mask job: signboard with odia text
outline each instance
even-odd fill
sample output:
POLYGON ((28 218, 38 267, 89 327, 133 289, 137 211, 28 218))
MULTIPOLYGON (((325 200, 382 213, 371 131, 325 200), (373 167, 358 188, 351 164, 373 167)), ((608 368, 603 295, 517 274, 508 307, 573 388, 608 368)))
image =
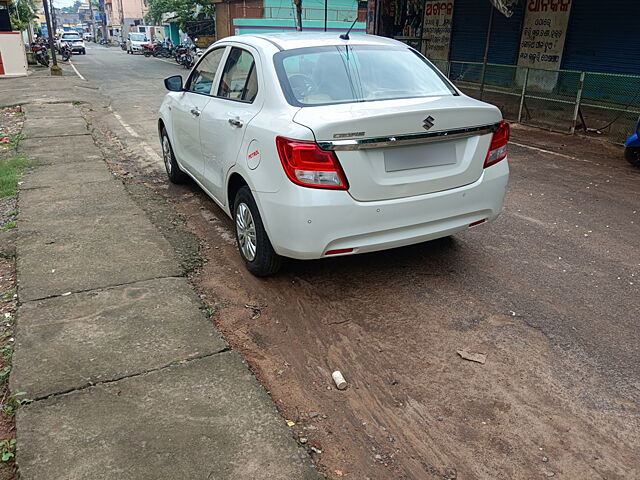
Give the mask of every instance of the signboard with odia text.
POLYGON ((525 13, 517 65, 554 70, 560 69, 571 7, 571 0, 525 0, 525 13))
POLYGON ((454 0, 444 1, 430 0, 426 0, 425 5, 423 30, 422 34, 423 42, 423 54, 431 59, 440 60, 449 60, 449 53, 451 36, 454 0))

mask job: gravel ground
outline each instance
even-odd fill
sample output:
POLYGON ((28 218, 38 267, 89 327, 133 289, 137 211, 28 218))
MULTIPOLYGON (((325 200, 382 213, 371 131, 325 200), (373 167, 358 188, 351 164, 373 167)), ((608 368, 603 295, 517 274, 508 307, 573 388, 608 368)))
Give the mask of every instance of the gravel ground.
MULTIPOLYGON (((0 161, 10 156, 14 152, 17 145, 17 141, 23 125, 24 117, 20 107, 0 108, 0 161)), ((17 205, 17 199, 14 197, 0 199, 0 228, 15 220, 14 216, 17 205)))

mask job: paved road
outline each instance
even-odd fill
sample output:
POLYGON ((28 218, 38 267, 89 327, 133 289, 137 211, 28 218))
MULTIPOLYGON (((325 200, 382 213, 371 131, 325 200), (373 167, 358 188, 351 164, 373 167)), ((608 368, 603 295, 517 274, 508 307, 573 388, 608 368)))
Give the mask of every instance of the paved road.
MULTIPOLYGON (((640 374, 638 335, 640 328, 640 255, 636 246, 640 235, 639 174, 625 165, 619 148, 604 143, 514 127, 510 161, 512 177, 504 213, 496 223, 458 235, 453 239, 370 255, 319 262, 290 262, 280 277, 262 282, 245 273, 230 239, 230 225, 222 213, 194 187, 168 190, 195 231, 214 248, 204 251, 209 261, 195 282, 221 312, 217 320, 230 343, 245 354, 286 415, 305 417, 304 410, 326 412, 329 418, 313 432, 300 431, 324 446, 319 462, 328 471, 336 468, 375 478, 428 478, 456 473, 473 478, 529 478, 552 470, 569 478, 631 478, 638 475, 640 374), (340 365, 356 387, 338 399, 326 387, 327 373, 340 365), (465 346, 489 353, 489 362, 483 367, 461 363, 454 351, 465 346), (267 305, 256 323, 244 305, 267 305), (541 463, 542 451, 554 461, 541 463)), ((120 50, 95 47, 73 61, 88 81, 112 100, 112 106, 141 138, 156 148, 155 113, 163 95, 161 78, 184 71, 167 61, 128 56, 120 50)))
POLYGON ((178 65, 171 59, 146 58, 142 55, 129 55, 119 48, 98 46, 88 43, 87 56, 75 55, 72 60, 79 72, 91 83, 100 87, 100 92, 106 95, 111 101, 112 108, 123 117, 130 126, 143 137, 156 137, 155 123, 153 121, 156 117, 159 106, 166 92, 161 80, 170 75, 186 73, 185 69, 178 65))

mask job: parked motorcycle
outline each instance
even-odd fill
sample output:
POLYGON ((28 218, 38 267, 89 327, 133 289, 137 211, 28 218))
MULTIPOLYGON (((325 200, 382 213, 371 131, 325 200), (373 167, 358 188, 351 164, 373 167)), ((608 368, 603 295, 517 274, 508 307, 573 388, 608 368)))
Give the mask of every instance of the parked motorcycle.
POLYGON ((152 53, 154 57, 161 57, 168 58, 172 56, 173 54, 172 50, 160 42, 156 42, 154 45, 153 53, 152 53))
POLYGON ((63 61, 69 61, 73 54, 71 46, 68 42, 62 42, 59 52, 63 61))
POLYGON ((143 51, 145 57, 149 57, 153 55, 154 48, 154 44, 150 43, 146 43, 148 44, 143 44, 141 45, 144 50, 143 51))
POLYGON ((177 63, 185 68, 190 68, 193 62, 193 59, 190 53, 190 49, 186 46, 178 45, 175 50, 174 55, 177 63))
POLYGON ((120 46, 123 51, 126 51, 127 47, 127 46, 126 42, 120 42, 120 46))
POLYGON ((99 44, 102 45, 108 45, 109 43, 108 39, 104 38, 102 38, 101 40, 100 38, 99 44))
POLYGON ((50 66, 49 65, 49 58, 48 51, 45 45, 40 43, 34 42, 31 45, 31 51, 35 54, 37 62, 46 67, 50 66))

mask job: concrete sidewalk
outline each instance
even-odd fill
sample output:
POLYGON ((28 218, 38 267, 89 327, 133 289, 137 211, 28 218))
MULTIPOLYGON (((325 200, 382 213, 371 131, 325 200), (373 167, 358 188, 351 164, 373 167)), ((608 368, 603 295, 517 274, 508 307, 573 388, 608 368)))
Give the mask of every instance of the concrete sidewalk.
POLYGON ((19 196, 17 259, 20 307, 17 319, 16 343, 10 382, 12 392, 25 391, 35 402, 19 409, 17 416, 17 460, 22 480, 78 479, 321 479, 304 451, 299 448, 271 400, 237 353, 230 350, 212 323, 207 320, 173 250, 105 164, 79 111, 70 104, 26 104, 25 139, 19 148, 41 165, 24 177, 19 196))

